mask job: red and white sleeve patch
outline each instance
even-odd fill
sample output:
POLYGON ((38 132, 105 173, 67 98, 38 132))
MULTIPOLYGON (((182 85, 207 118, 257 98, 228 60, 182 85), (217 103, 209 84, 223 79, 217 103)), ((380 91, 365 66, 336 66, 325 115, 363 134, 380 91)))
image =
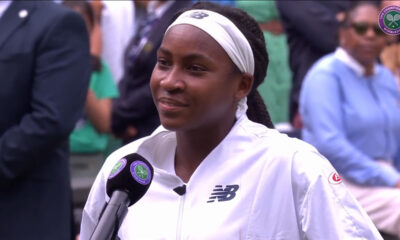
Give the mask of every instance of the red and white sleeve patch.
POLYGON ((342 180, 338 173, 336 172, 332 172, 329 176, 328 181, 332 184, 339 184, 343 181, 342 180))

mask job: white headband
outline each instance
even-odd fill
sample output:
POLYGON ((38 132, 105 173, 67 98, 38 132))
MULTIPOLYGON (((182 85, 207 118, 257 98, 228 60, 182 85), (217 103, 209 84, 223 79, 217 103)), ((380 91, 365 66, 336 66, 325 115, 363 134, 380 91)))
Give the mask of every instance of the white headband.
POLYGON ((169 26, 166 32, 172 27, 179 24, 187 24, 192 25, 202 30, 216 40, 229 56, 233 62, 239 69, 243 73, 249 73, 254 76, 254 59, 251 47, 248 41, 241 31, 229 19, 222 15, 212 11, 200 9, 190 10, 183 13, 169 26))

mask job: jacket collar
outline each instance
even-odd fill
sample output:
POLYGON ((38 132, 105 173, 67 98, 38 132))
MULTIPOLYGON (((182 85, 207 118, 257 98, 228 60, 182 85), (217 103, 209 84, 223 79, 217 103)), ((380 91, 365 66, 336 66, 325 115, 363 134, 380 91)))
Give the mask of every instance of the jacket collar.
MULTIPOLYGON (((365 75, 365 68, 355 59, 344 49, 342 47, 338 47, 335 52, 334 54, 337 59, 338 59, 346 65, 351 69, 357 74, 357 76, 361 77, 365 75)), ((374 65, 373 71, 373 75, 375 75, 377 73, 378 67, 376 63, 374 65)))

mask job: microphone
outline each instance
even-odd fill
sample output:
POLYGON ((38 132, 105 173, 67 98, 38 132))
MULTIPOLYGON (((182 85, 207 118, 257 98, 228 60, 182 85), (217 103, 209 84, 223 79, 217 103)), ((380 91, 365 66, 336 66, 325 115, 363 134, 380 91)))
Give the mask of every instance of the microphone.
POLYGON ((149 162, 137 153, 133 153, 126 156, 119 160, 114 166, 108 178, 106 185, 106 191, 108 196, 110 196, 110 201, 106 203, 100 215, 99 220, 89 240, 107 240, 114 239, 123 220, 127 213, 129 207, 138 201, 147 191, 153 178, 153 168, 149 162))

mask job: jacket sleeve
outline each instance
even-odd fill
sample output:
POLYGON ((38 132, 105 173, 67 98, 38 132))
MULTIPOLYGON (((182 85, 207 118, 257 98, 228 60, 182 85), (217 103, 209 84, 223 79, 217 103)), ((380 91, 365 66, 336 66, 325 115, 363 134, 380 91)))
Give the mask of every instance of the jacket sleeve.
POLYGON ((320 152, 331 161, 332 165, 345 177, 359 184, 374 186, 394 186, 399 179, 400 175, 394 168, 388 168, 381 165, 371 158, 359 150, 346 138, 343 114, 341 110, 341 88, 337 77, 331 72, 327 70, 313 70, 307 75, 303 84, 300 99, 300 111, 305 125, 303 131, 304 135, 309 134, 309 138, 313 140, 313 143, 318 150, 320 152))
POLYGON ((90 60, 88 35, 84 21, 78 14, 70 11, 58 15, 47 28, 45 33, 41 36, 34 50, 34 67, 27 72, 32 73, 31 98, 30 108, 18 123, 10 128, 0 136, 0 184, 7 184, 28 171, 32 167, 42 163, 40 159, 47 159, 46 156, 66 141, 83 109, 90 77, 90 60))
POLYGON ((316 152, 302 150, 296 152, 293 157, 292 178, 294 201, 297 205, 299 228, 302 235, 301 239, 315 240, 320 239, 334 240, 343 239, 382 239, 378 231, 366 213, 347 189, 334 169, 326 158, 316 152))
POLYGON ((337 32, 339 24, 336 19, 335 13, 332 12, 332 10, 316 1, 296 1, 295 3, 291 1, 277 1, 277 6, 284 24, 290 26, 307 40, 315 47, 323 52, 329 52, 334 50, 337 45, 337 32))

